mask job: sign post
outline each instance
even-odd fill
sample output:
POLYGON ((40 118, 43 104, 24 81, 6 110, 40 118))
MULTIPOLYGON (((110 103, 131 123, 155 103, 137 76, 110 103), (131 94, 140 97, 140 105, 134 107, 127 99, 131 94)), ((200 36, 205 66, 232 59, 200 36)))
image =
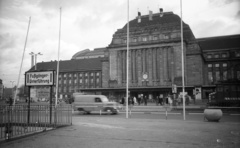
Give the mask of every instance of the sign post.
POLYGON ((52 121, 52 86, 55 85, 54 80, 54 70, 50 70, 52 71, 30 71, 25 73, 25 86, 27 86, 29 87, 29 91, 28 98, 29 96, 28 109, 28 124, 30 120, 30 103, 31 99, 30 88, 33 86, 50 86, 50 125, 52 121))

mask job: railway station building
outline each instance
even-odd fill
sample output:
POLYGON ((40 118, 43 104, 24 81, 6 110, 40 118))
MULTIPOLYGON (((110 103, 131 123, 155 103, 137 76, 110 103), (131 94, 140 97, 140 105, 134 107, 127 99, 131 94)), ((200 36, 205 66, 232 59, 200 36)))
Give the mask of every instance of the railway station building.
MULTIPOLYGON (((134 19, 129 22, 129 76, 129 90, 131 96, 146 95, 149 99, 153 99, 157 96, 163 95, 164 96, 175 93, 177 96, 182 90, 182 60, 181 37, 181 18, 172 12, 164 12, 162 16, 160 13, 145 15, 139 15, 134 19)), ((80 92, 90 94, 102 94, 108 96, 110 100, 118 101, 126 95, 127 57, 127 24, 126 24, 114 33, 109 45, 102 48, 97 48, 92 51, 88 49, 80 51, 73 55, 71 59, 59 62, 59 98, 70 98, 74 92, 80 92)), ((240 35, 234 35, 210 37, 196 39, 193 32, 188 24, 183 21, 183 45, 184 65, 185 91, 191 96, 195 95, 196 89, 200 90, 200 99, 204 100, 208 99, 208 94, 214 91, 216 82, 232 79, 240 80, 240 35)), ((37 70, 57 70, 57 61, 50 61, 37 63, 37 70)), ((34 66, 29 70, 34 72, 34 66)))

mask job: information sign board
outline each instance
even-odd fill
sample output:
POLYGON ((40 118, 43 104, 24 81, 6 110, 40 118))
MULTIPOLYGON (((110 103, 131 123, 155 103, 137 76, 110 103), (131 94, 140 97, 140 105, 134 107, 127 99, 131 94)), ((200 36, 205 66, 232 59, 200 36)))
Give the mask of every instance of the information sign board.
POLYGON ((26 72, 25 75, 25 85, 28 86, 49 86, 54 85, 54 71, 40 71, 36 72, 26 72))

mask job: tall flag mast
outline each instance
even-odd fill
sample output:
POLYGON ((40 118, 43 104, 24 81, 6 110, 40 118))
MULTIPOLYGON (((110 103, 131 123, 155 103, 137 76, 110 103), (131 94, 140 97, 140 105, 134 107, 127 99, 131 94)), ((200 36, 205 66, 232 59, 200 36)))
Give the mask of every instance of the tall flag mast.
POLYGON ((180 11, 181 15, 181 43, 182 57, 182 91, 183 105, 183 120, 185 120, 185 84, 184 75, 185 77, 184 72, 184 56, 183 41, 183 25, 182 21, 183 23, 182 18, 182 0, 180 0, 180 9, 181 13, 180 11))
POLYGON ((22 58, 20 69, 19 73, 18 78, 16 89, 13 100, 13 106, 15 106, 16 98, 17 94, 17 90, 18 88, 21 75, 21 73, 23 62, 24 57, 25 53, 25 51, 27 43, 28 35, 30 26, 31 18, 32 17, 29 17, 29 21, 28 26, 27 33, 25 41, 23 53, 22 58))
POLYGON ((127 55, 126 61, 127 59, 126 64, 126 118, 128 118, 128 75, 129 69, 128 70, 129 65, 128 64, 129 60, 128 62, 129 55, 128 51, 129 53, 129 0, 127 2, 127 52, 126 57, 127 55))
POLYGON ((60 50, 60 46, 61 32, 61 9, 62 9, 60 6, 60 16, 59 31, 59 37, 58 50, 58 54, 57 69, 57 73, 56 84, 56 88, 55 103, 55 109, 57 107, 58 95, 58 85, 59 71, 59 62, 60 50))

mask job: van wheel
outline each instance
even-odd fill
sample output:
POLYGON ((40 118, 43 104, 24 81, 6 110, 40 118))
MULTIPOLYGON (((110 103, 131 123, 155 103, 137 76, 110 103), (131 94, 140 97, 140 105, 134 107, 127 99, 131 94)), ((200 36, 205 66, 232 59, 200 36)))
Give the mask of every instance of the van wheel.
POLYGON ((92 112, 86 111, 85 110, 85 114, 90 114, 92 112))
POLYGON ((113 112, 111 108, 106 108, 105 111, 109 114, 113 114, 113 112))

